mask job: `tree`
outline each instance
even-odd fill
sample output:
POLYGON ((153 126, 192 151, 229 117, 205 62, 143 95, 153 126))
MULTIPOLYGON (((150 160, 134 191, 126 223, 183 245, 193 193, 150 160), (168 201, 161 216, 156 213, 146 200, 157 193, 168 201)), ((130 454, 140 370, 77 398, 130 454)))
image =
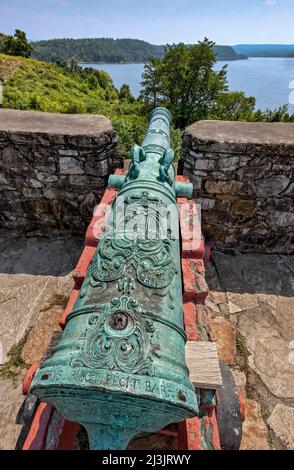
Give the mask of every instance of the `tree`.
POLYGON ((9 55, 17 56, 30 57, 33 50, 33 48, 26 38, 26 33, 20 30, 16 29, 14 36, 10 35, 6 35, 1 39, 0 37, 0 52, 9 55))
POLYGON ((94 90, 98 88, 99 87, 99 83, 97 77, 93 74, 89 74, 88 80, 87 81, 88 87, 92 90, 94 90))
POLYGON ((119 92, 119 98, 121 101, 125 101, 129 103, 130 103, 134 102, 134 98, 131 93, 130 88, 127 84, 123 84, 120 89, 119 92))
POLYGON ((173 115, 176 126, 182 128, 188 124, 197 120, 207 118, 222 93, 227 92, 226 67, 224 67, 219 71, 214 71, 214 66, 216 62, 216 57, 214 49, 214 43, 206 38, 203 41, 191 46, 186 46, 182 43, 166 47, 163 59, 152 60, 145 67, 142 84, 141 98, 148 104, 153 107, 154 105, 163 104, 169 108, 173 115))
POLYGON ((262 111, 263 110, 258 110, 255 112, 252 120, 254 121, 275 122, 294 122, 294 114, 290 114, 289 112, 288 105, 283 105, 276 109, 272 110, 266 109, 268 110, 262 111))
POLYGON ((139 99, 152 108, 153 108, 159 105, 161 100, 161 92, 160 69, 160 59, 156 58, 151 58, 148 63, 144 67, 144 71, 142 75, 141 90, 139 99))
POLYGON ((221 94, 217 102, 211 111, 209 117, 213 119, 236 120, 242 120, 247 121, 254 120, 255 106, 256 101, 254 97, 246 97, 244 92, 233 91, 235 92, 228 92, 221 94))

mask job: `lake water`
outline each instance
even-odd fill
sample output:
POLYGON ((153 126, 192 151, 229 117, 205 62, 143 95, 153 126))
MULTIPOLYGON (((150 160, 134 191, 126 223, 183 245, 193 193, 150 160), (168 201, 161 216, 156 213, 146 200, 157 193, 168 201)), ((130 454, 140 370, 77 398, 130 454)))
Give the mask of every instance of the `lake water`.
MULTIPOLYGON (((275 109, 281 105, 288 104, 290 112, 294 113, 294 103, 289 105, 289 97, 291 92, 290 83, 293 91, 294 87, 294 58, 250 58, 250 60, 226 62, 217 62, 215 69, 219 70, 223 65, 228 64, 228 72, 227 76, 230 90, 235 90, 244 91, 247 96, 254 96, 256 99, 256 108, 264 109, 275 109)), ((129 85, 134 96, 139 96, 141 76, 144 68, 144 64, 137 64, 83 64, 82 67, 91 67, 107 71, 112 78, 116 88, 119 88, 125 83, 129 85)))

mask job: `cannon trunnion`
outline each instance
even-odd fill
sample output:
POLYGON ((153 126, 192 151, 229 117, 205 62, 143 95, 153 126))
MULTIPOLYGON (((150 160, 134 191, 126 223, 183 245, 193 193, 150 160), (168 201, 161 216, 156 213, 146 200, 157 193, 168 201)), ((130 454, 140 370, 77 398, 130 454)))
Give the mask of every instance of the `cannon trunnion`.
POLYGON ((126 177, 113 176, 110 184, 119 187, 119 193, 113 204, 105 231, 100 241, 73 309, 68 317, 62 339, 51 357, 42 363, 32 382, 31 391, 42 400, 51 404, 67 419, 82 424, 88 431, 91 449, 124 449, 133 437, 141 433, 158 431, 170 423, 180 422, 197 414, 198 406, 194 387, 189 380, 185 357, 185 346, 186 338, 183 325, 182 283, 176 195, 191 193, 191 186, 183 184, 176 187, 174 168, 172 164, 173 154, 170 144, 171 115, 165 108, 156 108, 151 115, 148 130, 141 146, 134 146, 132 150, 132 162, 126 177))

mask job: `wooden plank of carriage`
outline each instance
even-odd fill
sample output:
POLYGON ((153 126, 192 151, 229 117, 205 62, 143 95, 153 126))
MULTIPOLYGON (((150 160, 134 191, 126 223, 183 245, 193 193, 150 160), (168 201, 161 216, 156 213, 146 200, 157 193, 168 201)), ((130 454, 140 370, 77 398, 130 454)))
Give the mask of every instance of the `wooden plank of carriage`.
POLYGON ((217 351, 216 344, 215 342, 203 341, 187 341, 185 353, 186 353, 186 363, 190 373, 189 376, 190 380, 196 388, 210 389, 214 390, 222 386, 222 380, 217 351))

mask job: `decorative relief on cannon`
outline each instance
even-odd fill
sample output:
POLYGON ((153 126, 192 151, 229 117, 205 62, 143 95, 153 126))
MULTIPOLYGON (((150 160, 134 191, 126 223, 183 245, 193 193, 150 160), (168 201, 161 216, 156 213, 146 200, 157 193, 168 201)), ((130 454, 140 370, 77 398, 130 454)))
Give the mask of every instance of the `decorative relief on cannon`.
POLYGON ((139 175, 140 171, 140 163, 146 159, 146 156, 143 148, 137 145, 134 145, 131 151, 131 165, 129 170, 128 177, 132 179, 136 179, 139 175))
POLYGON ((152 321, 145 312, 144 313, 136 301, 126 296, 113 299, 110 304, 106 304, 100 313, 91 315, 88 321, 88 326, 83 335, 84 345, 81 351, 73 357, 72 364, 73 367, 80 367, 84 366, 93 368, 100 367, 112 370, 118 370, 126 373, 152 375, 152 353, 161 348, 155 340, 155 329, 152 321))
MULTIPOLYGON (((126 278, 124 277, 126 273, 134 278, 144 286, 153 289, 160 289, 170 286, 176 272, 176 268, 172 258, 172 252, 169 240, 143 240, 105 239, 101 244, 99 251, 99 256, 95 257, 92 263, 91 270, 91 275, 94 281, 93 286, 98 282, 108 282, 126 278)), ((131 286, 134 290, 135 285, 131 286)))

